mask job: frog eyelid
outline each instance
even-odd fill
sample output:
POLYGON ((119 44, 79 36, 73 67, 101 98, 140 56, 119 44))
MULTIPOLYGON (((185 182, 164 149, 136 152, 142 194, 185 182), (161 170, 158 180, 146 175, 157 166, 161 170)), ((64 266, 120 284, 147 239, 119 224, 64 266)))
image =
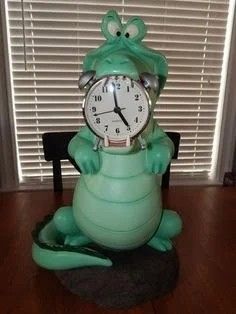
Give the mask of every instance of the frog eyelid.
POLYGON ((119 37, 121 34, 121 27, 116 21, 112 20, 110 21, 109 21, 107 25, 107 29, 110 35, 114 37, 118 37, 117 36, 119 37))
POLYGON ((137 26, 135 24, 131 24, 127 26, 124 32, 125 37, 128 38, 132 39, 136 37, 137 37, 138 33, 139 35, 139 30, 137 26))
POLYGON ((118 37, 120 37, 116 35, 122 32, 122 28, 120 19, 116 11, 113 10, 109 10, 105 16, 104 16, 101 27, 102 32, 107 40, 113 40, 118 37))
POLYGON ((144 37, 146 34, 147 29, 146 26, 142 20, 138 17, 134 17, 130 19, 129 19, 123 32, 124 36, 129 39, 135 41, 141 41, 144 37))

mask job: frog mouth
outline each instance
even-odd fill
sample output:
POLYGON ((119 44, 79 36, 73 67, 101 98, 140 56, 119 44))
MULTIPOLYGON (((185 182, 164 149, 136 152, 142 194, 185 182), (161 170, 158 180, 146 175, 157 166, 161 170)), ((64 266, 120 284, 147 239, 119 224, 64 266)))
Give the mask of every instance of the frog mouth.
POLYGON ((118 70, 114 70, 113 73, 105 74, 104 72, 103 75, 100 74, 94 70, 87 71, 83 73, 82 74, 79 79, 78 85, 80 89, 84 89, 84 88, 88 89, 99 80, 103 78, 103 77, 107 77, 107 79, 112 76, 124 76, 130 77, 130 79, 138 82, 142 84, 142 86, 147 90, 145 91, 150 92, 150 90, 154 91, 154 93, 158 95, 160 92, 160 90, 159 77, 148 72, 143 72, 138 75, 136 72, 135 77, 135 79, 129 72, 129 75, 125 75, 124 70, 122 71, 120 67, 118 70))
POLYGON ((126 154, 135 152, 140 150, 140 149, 144 150, 146 148, 147 144, 145 139, 140 136, 132 138, 128 135, 125 140, 115 141, 109 140, 108 136, 105 136, 104 139, 100 139, 99 137, 97 142, 94 146, 94 150, 102 149, 104 152, 112 154, 126 154))

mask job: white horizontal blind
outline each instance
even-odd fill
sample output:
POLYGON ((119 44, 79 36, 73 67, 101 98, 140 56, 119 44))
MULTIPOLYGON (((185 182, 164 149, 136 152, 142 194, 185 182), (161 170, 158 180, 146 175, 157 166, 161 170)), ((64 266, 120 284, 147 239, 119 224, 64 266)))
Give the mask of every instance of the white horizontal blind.
MULTIPOLYGON (((16 127, 16 134, 21 180, 26 181, 30 179, 41 180, 51 175, 51 166, 44 161, 41 140, 42 133, 49 131, 73 131, 84 125, 81 107, 83 94, 76 88, 83 58, 90 49, 98 47, 104 40, 100 31, 101 20, 106 11, 113 8, 122 16, 124 23, 130 16, 139 15, 148 26, 148 34, 144 41, 150 47, 160 51, 166 55, 169 63, 169 75, 165 89, 155 109, 155 117, 164 130, 181 132, 181 143, 178 161, 173 163, 172 172, 178 175, 208 177, 212 164, 213 142, 218 104, 229 1, 185 0, 168 1, 146 0, 104 0, 98 1, 24 0, 25 44, 27 71, 24 67, 24 43, 21 4, 20 0, 8 0, 7 16, 10 38, 10 60, 12 69, 13 93, 16 127)), ((64 163, 64 174, 69 175, 74 172, 68 163, 64 163)))

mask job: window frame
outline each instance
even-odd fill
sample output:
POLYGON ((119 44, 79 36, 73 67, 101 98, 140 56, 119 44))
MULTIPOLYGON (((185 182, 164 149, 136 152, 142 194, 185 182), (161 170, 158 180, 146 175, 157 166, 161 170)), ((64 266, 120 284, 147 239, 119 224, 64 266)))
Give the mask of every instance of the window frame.
POLYGON ((14 119, 12 101, 12 94, 10 80, 10 65, 7 56, 8 55, 7 32, 5 14, 5 1, 0 3, 0 34, 1 32, 0 41, 0 48, 2 52, 0 56, 0 63, 2 71, 0 73, 0 95, 1 99, 0 106, 0 151, 3 152, 0 156, 0 191, 13 190, 18 190, 19 188, 18 170, 17 166, 15 133, 14 130, 14 119))
MULTIPOLYGON (((233 84, 236 75, 233 70, 236 66, 236 29, 235 16, 231 33, 230 49, 228 59, 226 60, 227 68, 225 82, 225 89, 222 102, 222 111, 219 118, 221 122, 219 125, 219 137, 217 140, 218 153, 214 160, 215 174, 212 178, 203 180, 196 180, 198 178, 177 180, 173 178, 170 185, 216 185, 221 184, 223 180, 223 176, 226 171, 231 171, 233 163, 234 150, 236 146, 236 111, 235 107, 236 97, 236 90, 233 84)), ((17 168, 18 168, 18 163, 16 155, 16 151, 15 124, 13 112, 13 103, 12 99, 13 95, 11 85, 10 83, 12 79, 10 65, 7 58, 8 52, 8 47, 7 43, 9 39, 7 32, 6 21, 5 19, 6 1, 0 2, 2 34, 3 41, 2 42, 4 54, 1 57, 0 63, 5 64, 5 76, 1 78, 1 86, 0 91, 6 87, 7 95, 0 104, 0 109, 1 115, 0 121, 1 125, 0 134, 0 151, 4 152, 4 156, 0 158, 1 164, 0 168, 1 172, 1 180, 4 184, 0 185, 1 190, 7 189, 11 190, 32 189, 39 189, 38 185, 32 186, 32 185, 19 183, 17 168), (8 141, 1 140, 5 138, 11 139, 8 141), (5 123, 2 123, 3 116, 5 123)), ((43 188, 51 188, 48 184, 42 184, 43 188)), ((235 13, 235 0, 232 6, 235 13)))

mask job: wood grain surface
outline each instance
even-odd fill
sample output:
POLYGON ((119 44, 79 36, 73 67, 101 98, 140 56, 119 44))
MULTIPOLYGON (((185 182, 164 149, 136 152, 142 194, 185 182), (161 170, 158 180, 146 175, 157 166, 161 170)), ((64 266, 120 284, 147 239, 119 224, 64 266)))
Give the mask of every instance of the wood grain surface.
POLYGON ((79 297, 71 294, 60 284, 53 272, 42 269, 33 263, 31 256, 31 231, 34 227, 36 222, 40 221, 47 214, 54 212, 59 206, 71 204, 72 191, 65 191, 61 194, 50 191, 18 192, 0 193, 0 230, 1 234, 0 273, 1 284, 0 289, 0 314, 59 314, 74 313, 89 314, 93 313, 100 314, 151 314, 156 313, 167 314, 195 314, 214 313, 231 314, 236 313, 236 293, 235 268, 236 264, 235 251, 236 234, 235 230, 236 204, 236 189, 232 187, 180 187, 173 187, 163 192, 165 207, 176 210, 181 214, 184 224, 184 230, 175 242, 180 258, 180 278, 176 289, 170 294, 160 299, 149 302, 128 310, 112 310, 104 309, 83 300, 79 297))

